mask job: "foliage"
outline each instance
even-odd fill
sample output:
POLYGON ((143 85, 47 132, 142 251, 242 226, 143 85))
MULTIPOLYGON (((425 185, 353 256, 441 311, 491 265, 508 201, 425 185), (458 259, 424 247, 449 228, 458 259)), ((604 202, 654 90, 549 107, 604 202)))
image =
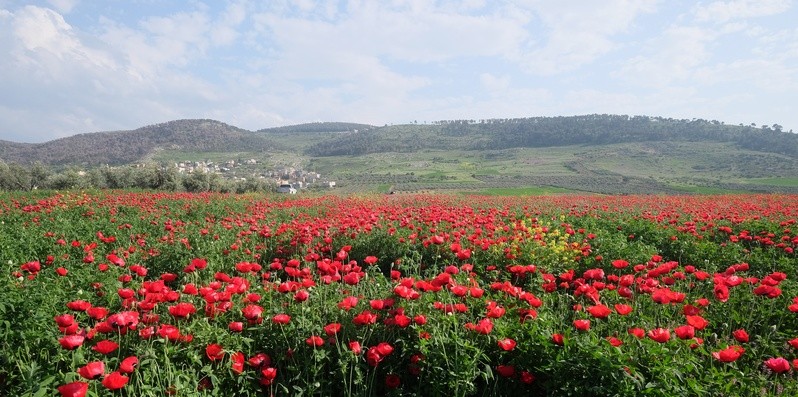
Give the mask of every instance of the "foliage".
POLYGON ((255 135, 248 131, 213 120, 177 120, 148 126, 129 131, 86 133, 38 144, 23 145, 0 142, 0 151, 6 161, 22 164, 30 164, 37 161, 50 165, 72 165, 91 166, 132 164, 143 160, 155 151, 170 148, 179 148, 183 150, 210 151, 263 150, 276 147, 267 138, 255 135))
POLYGON ((502 197, 409 195, 292 197, 209 193, 104 191, 59 193, 35 191, 0 194, 0 344, 0 395, 70 395, 65 388, 89 389, 75 395, 108 396, 215 395, 252 396, 265 394, 466 396, 475 395, 752 395, 795 395, 798 391, 798 286, 796 282, 798 195, 675 196, 594 196, 502 197))

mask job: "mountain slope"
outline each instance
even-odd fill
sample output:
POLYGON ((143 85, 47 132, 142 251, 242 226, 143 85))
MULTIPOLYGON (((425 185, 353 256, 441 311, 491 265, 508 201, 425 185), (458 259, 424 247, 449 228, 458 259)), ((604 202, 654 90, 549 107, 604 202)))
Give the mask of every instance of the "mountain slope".
POLYGON ((466 120, 443 121, 430 125, 406 125, 386 127, 341 135, 309 147, 305 153, 315 156, 358 155, 388 152, 412 152, 423 149, 456 150, 497 150, 513 148, 531 148, 662 141, 713 142, 734 142, 739 148, 782 154, 798 158, 798 135, 768 128, 755 128, 748 126, 727 125, 716 121, 698 120, 682 120, 640 116, 633 117, 613 115, 587 115, 583 116, 482 120, 478 122, 466 120))
POLYGON ((617 194, 731 191, 798 192, 798 134, 783 132, 779 126, 758 128, 697 119, 683 120, 641 116, 587 115, 563 117, 538 117, 510 119, 440 121, 430 124, 408 124, 379 127, 353 123, 312 123, 265 129, 252 132, 212 120, 178 120, 128 131, 89 133, 40 144, 28 144, 0 141, 0 160, 19 164, 80 165, 86 168, 103 164, 118 165, 147 161, 170 163, 181 161, 224 161, 240 159, 256 159, 256 165, 240 170, 248 176, 286 166, 317 172, 337 182, 336 189, 343 192, 384 191, 406 192, 435 190, 474 191, 536 187, 573 191, 617 194))
POLYGON ((207 152, 212 151, 222 152, 239 150, 256 151, 266 150, 276 146, 266 138, 245 130, 215 120, 177 120, 159 124, 147 126, 130 131, 86 133, 38 144, 0 144, 0 154, 5 161, 28 164, 38 161, 51 165, 84 165, 88 166, 104 164, 115 165, 134 163, 160 149, 207 152))

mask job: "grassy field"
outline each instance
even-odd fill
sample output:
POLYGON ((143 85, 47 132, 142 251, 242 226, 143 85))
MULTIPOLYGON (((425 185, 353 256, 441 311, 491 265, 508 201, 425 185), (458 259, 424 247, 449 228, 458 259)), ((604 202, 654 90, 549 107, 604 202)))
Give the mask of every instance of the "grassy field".
POLYGON ((776 178, 760 178, 750 179, 744 182, 769 185, 775 186, 790 187, 798 187, 798 177, 778 177, 776 178))
POLYGON ((525 187, 523 188, 489 188, 480 190, 472 193, 483 195, 494 196, 524 196, 547 195, 552 194, 573 193, 574 191, 567 189, 552 187, 525 187))
MULTIPOLYGON (((151 160, 169 163, 181 161, 211 161, 218 162, 254 158, 259 165, 240 170, 249 173, 285 166, 290 166, 320 173, 326 178, 337 181, 339 187, 347 193, 358 192, 483 191, 489 194, 524 194, 525 190, 557 193, 577 191, 581 192, 642 194, 651 193, 728 193, 752 191, 765 192, 798 192, 798 160, 778 154, 756 152, 740 149, 729 143, 687 142, 653 142, 543 148, 519 148, 483 151, 426 149, 413 152, 392 152, 353 156, 312 157, 301 153, 304 148, 333 133, 305 133, 297 135, 271 134, 282 139, 281 145, 292 149, 288 151, 270 152, 211 153, 160 151, 151 160)), ((412 139, 408 130, 397 127, 393 140, 412 139)))

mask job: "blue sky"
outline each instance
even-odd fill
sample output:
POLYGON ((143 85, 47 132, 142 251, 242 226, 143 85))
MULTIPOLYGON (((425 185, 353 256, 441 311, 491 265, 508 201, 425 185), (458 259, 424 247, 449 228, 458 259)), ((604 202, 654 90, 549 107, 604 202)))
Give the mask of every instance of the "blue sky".
POLYGON ((798 129, 798 7, 792 0, 731 0, 723 1, 631 0, 526 1, 522 0, 355 0, 347 1, 285 0, 262 1, 58 0, 21 2, 0 0, 0 139, 22 142, 40 142, 80 133, 128 129, 182 118, 211 118, 250 130, 308 122, 351 121, 378 125, 445 120, 571 115, 601 113, 708 119, 733 124, 780 124, 785 130, 798 129))

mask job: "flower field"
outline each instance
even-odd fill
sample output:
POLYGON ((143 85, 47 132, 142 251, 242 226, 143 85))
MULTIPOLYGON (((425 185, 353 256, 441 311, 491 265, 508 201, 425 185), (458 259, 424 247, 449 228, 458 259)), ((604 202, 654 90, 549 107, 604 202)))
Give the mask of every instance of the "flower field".
POLYGON ((428 396, 513 395, 728 396, 798 395, 798 195, 675 196, 558 196, 536 197, 419 196, 311 197, 129 192, 0 194, 0 344, 0 396, 114 396, 407 395, 428 396))

